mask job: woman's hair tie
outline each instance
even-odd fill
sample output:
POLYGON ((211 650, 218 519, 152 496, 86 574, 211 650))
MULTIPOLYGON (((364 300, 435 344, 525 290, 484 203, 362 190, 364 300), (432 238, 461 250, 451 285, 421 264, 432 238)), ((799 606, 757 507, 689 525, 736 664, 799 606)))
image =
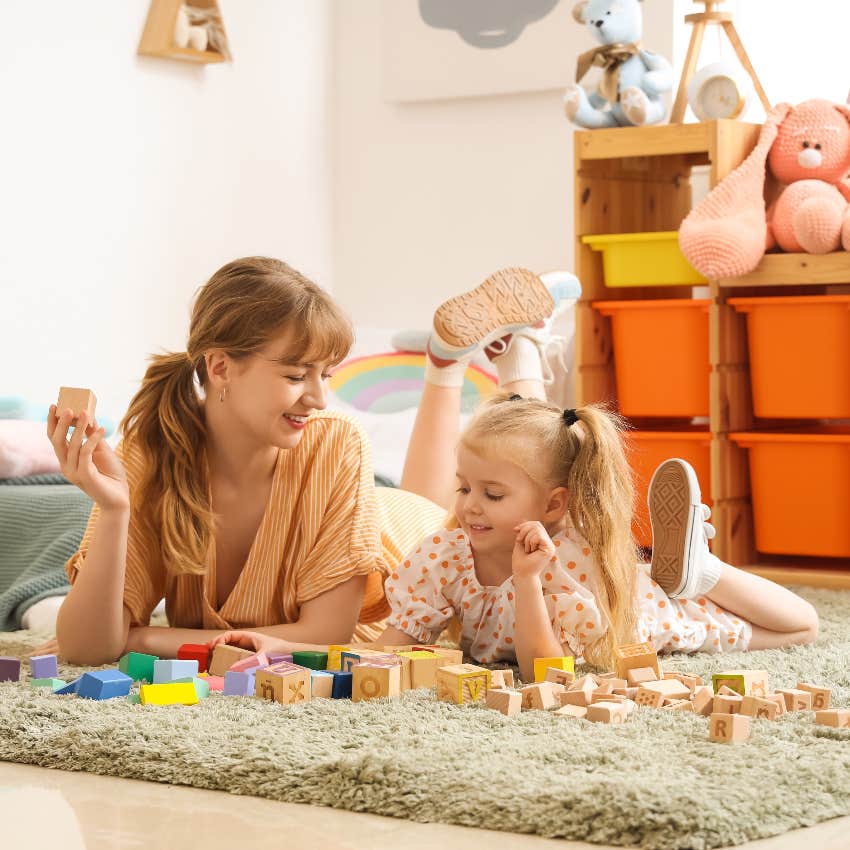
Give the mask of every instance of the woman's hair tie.
POLYGON ((563 419, 567 426, 570 427, 580 420, 575 409, 564 409, 563 414, 563 419))
POLYGON ((522 396, 518 394, 514 393, 509 398, 510 401, 522 400, 522 396))

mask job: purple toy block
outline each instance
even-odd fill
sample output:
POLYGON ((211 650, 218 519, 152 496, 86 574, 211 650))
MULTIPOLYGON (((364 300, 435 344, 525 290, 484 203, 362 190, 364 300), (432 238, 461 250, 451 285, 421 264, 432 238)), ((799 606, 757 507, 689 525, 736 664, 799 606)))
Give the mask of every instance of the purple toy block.
POLYGON ((278 653, 267 653, 268 664, 269 666, 283 662, 293 663, 293 658, 292 654, 278 653))
POLYGON ((118 697, 127 697, 134 680, 117 669, 108 670, 85 673, 80 679, 77 691, 78 697, 96 700, 103 700, 118 697))
POLYGON ((20 677, 20 671, 21 663, 19 659, 10 657, 0 657, 0 681, 19 681, 20 677))
POLYGON ((246 696, 253 696, 255 689, 255 677, 256 667, 245 671, 234 671, 230 670, 225 673, 223 695, 246 696))
POLYGON ((48 678, 54 678, 58 677, 58 660, 55 654, 39 656, 32 656, 30 659, 31 678, 35 679, 48 678))

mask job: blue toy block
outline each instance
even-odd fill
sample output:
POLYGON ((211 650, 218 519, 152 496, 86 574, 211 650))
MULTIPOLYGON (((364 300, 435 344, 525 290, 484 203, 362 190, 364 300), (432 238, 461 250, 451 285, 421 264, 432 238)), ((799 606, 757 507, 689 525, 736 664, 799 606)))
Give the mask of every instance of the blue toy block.
POLYGON ((153 667, 153 684, 165 684, 174 682, 180 679, 191 679, 197 676, 199 671, 199 664, 197 659, 180 659, 176 660, 155 660, 153 667))
POLYGON ((34 656, 30 658, 31 679, 45 679, 58 677, 58 660, 56 654, 48 654, 50 655, 34 656))
POLYGON ((0 682, 5 681, 19 681, 20 677, 20 669, 21 663, 19 659, 11 657, 0 657, 0 682))
POLYGON ((78 697, 96 700, 103 700, 118 697, 126 697, 129 693, 134 680, 117 669, 84 673, 80 680, 77 690, 78 697))
POLYGON ((330 671, 333 672, 334 679, 332 688, 331 697, 335 699, 350 699, 352 696, 352 685, 353 673, 344 671, 330 671))
POLYGON ((82 677, 78 677, 78 678, 74 680, 58 690, 54 691, 55 694, 65 695, 70 694, 76 694, 79 683, 82 677))
POLYGON ((255 667, 246 671, 228 671, 225 673, 223 695, 248 696, 253 696, 255 692, 255 667))

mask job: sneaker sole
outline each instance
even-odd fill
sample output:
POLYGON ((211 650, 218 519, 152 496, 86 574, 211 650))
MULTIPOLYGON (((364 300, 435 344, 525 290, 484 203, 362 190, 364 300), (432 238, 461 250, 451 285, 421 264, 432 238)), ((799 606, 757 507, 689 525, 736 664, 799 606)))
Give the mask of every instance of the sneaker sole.
POLYGON ((441 339, 452 346, 462 349, 477 345, 494 331, 512 326, 520 327, 537 323, 551 315, 555 305, 547 289, 537 275, 523 268, 506 268, 495 273, 473 290, 448 300, 438 308, 434 316, 434 328, 441 339))
POLYGON ((669 596, 678 596, 688 586, 693 560, 696 556, 702 519, 700 511, 701 498, 698 481, 692 468, 684 460, 672 459, 661 464, 653 475, 648 492, 648 502, 653 539, 651 567, 651 576, 669 596))

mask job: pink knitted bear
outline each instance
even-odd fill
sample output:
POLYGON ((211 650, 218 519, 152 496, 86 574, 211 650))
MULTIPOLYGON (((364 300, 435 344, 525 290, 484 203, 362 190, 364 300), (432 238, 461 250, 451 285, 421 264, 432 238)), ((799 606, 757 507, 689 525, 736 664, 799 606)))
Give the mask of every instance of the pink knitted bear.
POLYGON ((684 254, 693 267, 710 280, 744 275, 756 267, 767 250, 776 246, 784 251, 823 254, 841 249, 850 250, 850 107, 821 100, 809 100, 796 107, 779 103, 768 115, 755 148, 746 160, 723 180, 686 217, 679 230, 679 243, 684 254), (781 189, 765 213, 764 191, 766 163, 781 189))

